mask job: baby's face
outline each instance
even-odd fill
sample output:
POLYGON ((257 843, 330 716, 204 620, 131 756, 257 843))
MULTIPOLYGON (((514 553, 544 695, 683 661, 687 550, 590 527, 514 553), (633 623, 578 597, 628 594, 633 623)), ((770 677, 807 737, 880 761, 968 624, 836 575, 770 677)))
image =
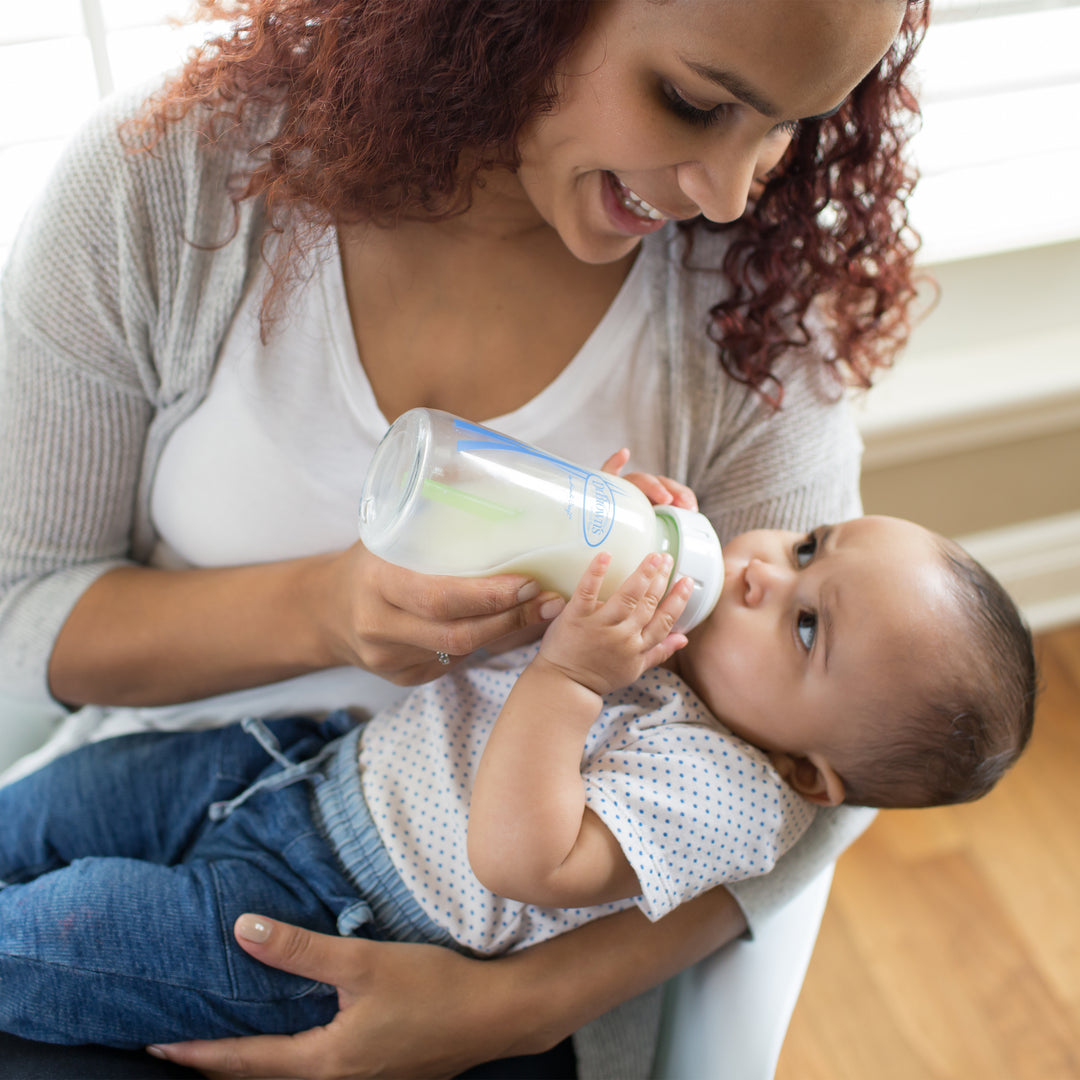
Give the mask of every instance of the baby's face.
POLYGON ((725 580, 720 601, 709 619, 690 634, 690 643, 677 655, 679 670, 705 703, 734 733, 766 750, 805 757, 828 756, 860 739, 868 705, 897 701, 941 669, 956 608, 944 562, 931 533, 904 520, 869 516, 804 534, 765 530, 741 534, 724 547, 725 580))

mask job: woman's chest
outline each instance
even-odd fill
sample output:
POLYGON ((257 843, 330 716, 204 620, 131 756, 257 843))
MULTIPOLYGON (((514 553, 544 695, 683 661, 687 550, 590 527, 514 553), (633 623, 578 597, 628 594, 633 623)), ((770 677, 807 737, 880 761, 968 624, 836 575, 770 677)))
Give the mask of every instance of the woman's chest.
MULTIPOLYGON (((330 261, 291 297, 288 317, 276 324, 264 342, 257 331, 261 289, 253 287, 225 340, 207 397, 166 443, 152 486, 151 513, 172 563, 211 566, 285 558, 345 547, 355 539, 359 494, 367 464, 389 421, 358 352, 340 278, 330 261)), ((520 351, 509 347, 497 363, 467 365, 467 378, 450 362, 442 369, 418 364, 410 380, 390 371, 388 385, 400 385, 403 408, 426 404, 474 417, 518 438, 595 468, 622 445, 632 447, 634 468, 662 472, 666 433, 663 365, 656 354, 651 323, 641 304, 643 292, 632 279, 569 363, 530 384, 520 351), (500 376, 511 392, 504 395, 490 389, 500 376), (521 385, 540 387, 522 401, 521 385)))
POLYGON ((410 408, 421 406, 442 409, 476 421, 512 413, 537 397, 565 371, 598 324, 604 312, 577 312, 573 318, 544 320, 535 311, 450 310, 417 312, 412 316, 397 312, 383 320, 354 323, 358 359, 381 413, 391 422, 410 408))
POLYGON ((544 251, 509 247, 451 249, 435 246, 426 250, 384 253, 382 260, 344 246, 342 262, 344 292, 358 358, 383 415, 390 421, 413 406, 438 407, 478 421, 511 413, 537 397, 567 369, 601 327, 623 290, 631 264, 590 267, 544 251))

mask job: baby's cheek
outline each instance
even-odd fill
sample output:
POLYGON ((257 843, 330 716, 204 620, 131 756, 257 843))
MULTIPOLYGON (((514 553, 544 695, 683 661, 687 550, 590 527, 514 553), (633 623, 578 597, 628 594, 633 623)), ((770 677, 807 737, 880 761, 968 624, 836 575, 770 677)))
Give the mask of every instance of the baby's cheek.
POLYGON ((706 668, 699 694, 714 713, 722 717, 740 715, 748 701, 755 701, 760 698, 763 686, 768 682, 769 674, 767 670, 763 670, 754 651, 740 644, 726 646, 717 661, 706 668))

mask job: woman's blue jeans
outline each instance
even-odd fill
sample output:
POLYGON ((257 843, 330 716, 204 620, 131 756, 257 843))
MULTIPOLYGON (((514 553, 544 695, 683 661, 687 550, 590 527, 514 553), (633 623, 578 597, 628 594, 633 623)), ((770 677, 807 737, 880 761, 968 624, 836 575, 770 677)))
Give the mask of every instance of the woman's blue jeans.
MULTIPOLYGON (((248 787, 282 768, 254 738, 236 726, 207 733, 135 735, 88 745, 0 791, 0 1030, 46 1042, 136 1047, 188 1038, 298 1031, 329 1022, 338 1009, 334 988, 259 964, 235 944, 231 928, 239 913, 253 911, 329 934, 338 933, 339 919, 357 906, 358 897, 311 818, 309 784, 257 791, 220 820, 209 820, 209 806, 237 799, 248 787)), ((297 763, 314 757, 343 731, 341 713, 323 723, 296 718, 266 723, 285 757, 297 763)))

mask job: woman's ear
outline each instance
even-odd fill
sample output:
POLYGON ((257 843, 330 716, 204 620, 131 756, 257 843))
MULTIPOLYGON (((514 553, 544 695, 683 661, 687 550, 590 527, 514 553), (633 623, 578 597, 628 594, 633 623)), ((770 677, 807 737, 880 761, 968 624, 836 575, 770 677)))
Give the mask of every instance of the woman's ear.
POLYGON ((843 803, 845 794, 843 781, 829 763, 820 755, 797 756, 778 752, 769 752, 770 759, 784 781, 807 800, 822 806, 836 806, 843 803))

